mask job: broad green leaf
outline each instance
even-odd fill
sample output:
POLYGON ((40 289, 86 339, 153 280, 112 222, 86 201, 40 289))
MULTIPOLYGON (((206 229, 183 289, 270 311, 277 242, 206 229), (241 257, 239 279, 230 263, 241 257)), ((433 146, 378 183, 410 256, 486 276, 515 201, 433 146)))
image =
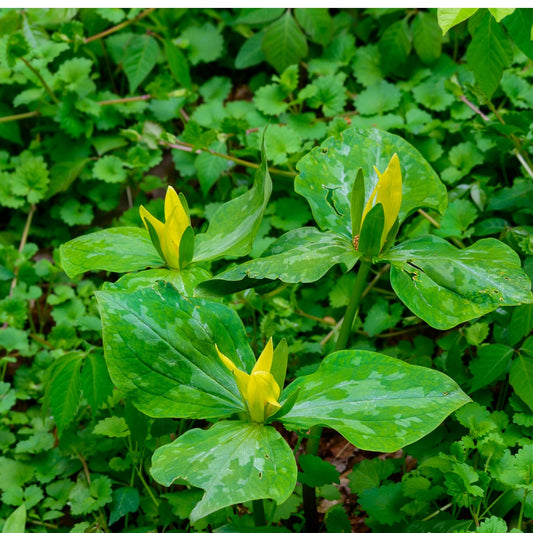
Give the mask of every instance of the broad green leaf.
POLYGON ((412 32, 414 48, 418 56, 424 64, 431 64, 441 56, 442 42, 441 43, 442 33, 434 14, 428 12, 420 11, 413 20, 411 28, 412 32))
MULTIPOLYGON (((220 157, 207 152, 202 152, 195 160, 194 165, 198 172, 198 177, 204 197, 208 195, 209 191, 218 179, 222 173, 231 167, 230 162, 220 157)), ((226 153, 227 151, 224 144, 217 141, 210 145, 210 149, 222 153, 226 153)))
POLYGON ((488 344, 478 348, 476 357, 470 362, 469 369, 473 376, 469 391, 470 394, 492 383, 503 376, 507 369, 513 353, 513 348, 500 344, 488 344))
POLYGON ((74 277, 82 273, 92 270, 104 270, 121 273, 151 267, 162 267, 163 263, 144 228, 124 227, 103 230, 90 234, 78 237, 60 246, 61 265, 69 277, 74 277))
POLYGON ((79 175, 86 165, 92 159, 83 157, 78 157, 71 160, 61 161, 53 165, 50 170, 50 183, 46 195, 46 199, 50 198, 56 194, 66 191, 79 175))
POLYGON ((379 524, 384 524, 390 527, 405 519, 405 516, 402 508, 408 501, 403 492, 403 487, 401 483, 391 483, 393 484, 384 485, 366 490, 358 496, 358 502, 371 519, 379 524))
POLYGON ((292 493, 296 483, 297 471, 296 464, 292 451, 286 442, 273 427, 237 421, 224 421, 217 423, 208 430, 194 429, 187 432, 171 443, 157 449, 152 458, 151 474, 158 483, 169 486, 175 481, 182 480, 205 490, 205 495, 192 511, 190 518, 193 523, 205 516, 219 509, 246 501, 271 498, 278 504, 283 503, 292 493))
POLYGON ((474 73, 476 84, 489 100, 498 87, 504 68, 511 63, 513 56, 511 41, 493 17, 487 12, 469 20, 469 30, 472 36, 472 40, 467 50, 467 60, 468 66, 474 73))
POLYGON ((248 38, 243 44, 239 50, 235 58, 235 69, 242 69, 257 65, 265 60, 265 54, 261 48, 264 32, 261 31, 248 38))
POLYGON ((530 409, 533 409, 533 358, 519 353, 518 357, 512 363, 509 376, 509 381, 518 396, 528 405, 530 409))
POLYGON ((382 259, 392 264, 391 281, 394 290, 408 308, 434 328, 441 329, 449 329, 460 323, 486 314, 501 306, 533 302, 530 290, 531 282, 520 266, 520 259, 512 249, 496 239, 482 239, 466 249, 459 250, 446 241, 438 237, 429 235, 401 243, 390 250, 382 259))
POLYGON ((490 13, 491 13, 498 23, 503 19, 509 15, 511 15, 515 10, 515 8, 488 8, 490 13))
POLYGON ((171 40, 165 40, 164 42, 165 52, 170 70, 175 80, 185 87, 190 89, 192 85, 190 74, 189 66, 183 53, 171 40))
POLYGON ((240 24, 261 25, 274 20, 281 16, 284 11, 284 8, 252 8, 250 9, 244 9, 242 14, 234 21, 234 24, 240 24))
POLYGON ((438 23, 441 28, 444 35, 454 26, 460 23, 469 18, 476 12, 478 8, 439 8, 437 13, 438 23))
POLYGON ((255 174, 253 187, 242 195, 221 205, 211 219, 207 232, 195 236, 195 250, 193 261, 197 262, 211 260, 224 256, 230 256, 239 257, 245 255, 250 251, 261 222, 272 188, 272 182, 268 171, 266 153, 263 146, 262 153, 262 162, 255 174))
POLYGON ((159 53, 159 47, 156 39, 148 34, 137 35, 137 33, 128 43, 123 60, 124 71, 128 79, 129 86, 131 94, 135 92, 137 88, 145 79, 155 66, 159 53))
POLYGON ((26 529, 26 507, 24 503, 23 503, 9 515, 5 522, 3 526, 2 533, 25 533, 26 529))
POLYGON ((513 41, 524 54, 533 60, 533 9, 519 8, 503 20, 503 24, 507 30, 508 34, 512 36, 513 41))
POLYGON ((360 449, 385 452, 395 451, 419 439, 431 431, 451 413, 470 400, 450 377, 434 370, 409 364, 374 352, 346 350, 333 353, 325 358, 317 371, 310 375, 296 379, 285 389, 282 398, 287 396, 297 388, 301 388, 293 409, 279 420, 291 427, 307 428, 317 424, 333 428, 360 449))
POLYGON ((278 279, 286 283, 311 283, 323 277, 330 268, 339 263, 347 270, 351 269, 361 254, 355 251, 351 240, 343 236, 330 233, 323 233, 312 227, 303 227, 288 232, 272 244, 260 258, 246 262, 231 268, 225 272, 199 285, 199 293, 229 294, 252 286, 256 286, 278 279))
POLYGON ((241 369, 250 372, 255 360, 247 342, 243 325, 235 312, 221 304, 198 299, 187 299, 181 296, 172 285, 160 281, 155 287, 129 291, 100 291, 96 293, 102 318, 104 350, 111 378, 117 388, 127 395, 138 410, 153 417, 212 418, 231 415, 244 409, 235 381, 220 361, 215 349, 215 345, 241 369))
POLYGON ((304 35, 294 20, 290 12, 288 10, 284 15, 272 24, 265 32, 262 43, 262 49, 265 54, 266 60, 280 73, 284 71, 289 65, 296 64, 307 55, 308 50, 307 41, 304 35))
POLYGON ((398 136, 377 129, 363 130, 351 128, 342 132, 339 137, 331 137, 312 150, 298 162, 297 167, 300 173, 295 179, 295 191, 307 199, 311 207, 315 220, 322 229, 340 233, 351 239, 350 197, 356 174, 359 168, 363 169, 365 181, 365 205, 378 180, 374 165, 382 172, 386 169, 394 153, 398 153, 402 174, 402 204, 399 217, 401 222, 413 211, 421 207, 431 208, 443 213, 447 203, 446 189, 431 167, 415 148, 398 136))
POLYGON ((411 50, 411 38, 409 29, 407 25, 407 20, 403 19, 392 23, 385 30, 381 36, 378 45, 381 56, 381 66, 387 73, 402 74, 408 56, 411 50))
POLYGON ((81 388, 80 379, 80 370, 83 360, 79 353, 75 353, 63 357, 56 362, 53 368, 47 388, 47 401, 57 426, 59 437, 68 425, 72 421, 78 410, 80 399, 81 388))
POLYGON ((163 268, 153 269, 130 273, 123 276, 113 284, 115 288, 130 290, 151 287, 158 281, 166 281, 170 283, 182 294, 186 296, 192 296, 195 288, 198 284, 211 278, 211 274, 205 270, 195 265, 190 265, 186 269, 178 270, 163 268))

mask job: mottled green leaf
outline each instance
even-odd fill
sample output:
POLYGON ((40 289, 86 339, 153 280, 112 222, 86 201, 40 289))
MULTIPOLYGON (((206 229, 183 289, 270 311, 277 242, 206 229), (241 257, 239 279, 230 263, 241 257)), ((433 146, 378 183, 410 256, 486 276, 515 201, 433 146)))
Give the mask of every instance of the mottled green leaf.
POLYGON ((291 449, 278 432, 272 427, 238 421, 219 422, 207 430, 195 429, 187 432, 170 444, 161 447, 153 454, 151 474, 157 482, 167 486, 180 479, 205 490, 204 496, 192 512, 190 518, 193 523, 199 519, 221 508, 246 501, 270 498, 281 504, 290 496, 295 487, 297 472, 296 463, 291 449))
POLYGON ((146 34, 136 34, 128 43, 123 60, 124 71, 128 79, 130 90, 133 94, 141 83, 142 83, 155 66, 159 53, 159 48, 156 38, 146 34))
POLYGON ((225 416, 245 409, 232 376, 220 361, 215 349, 215 344, 243 370, 250 371, 255 361, 247 342, 243 325, 235 312, 219 303, 182 297, 171 284, 160 282, 155 287, 129 291, 101 291, 96 293, 102 318, 105 355, 111 378, 117 388, 127 395, 138 410, 153 417, 210 418, 225 416))
POLYGON ((330 427, 336 430, 357 447, 368 450, 392 452, 419 439, 431 431, 451 413, 470 400, 453 380, 445 375, 432 369, 412 365, 374 352, 347 350, 333 353, 325 358, 316 373, 297 379, 284 390, 283 398, 297 388, 301 388, 293 409, 280 420, 292 427, 308 428, 316 424, 330 427))
POLYGON ((382 172, 386 169, 392 156, 397 153, 400 160, 402 175, 402 204, 399 217, 401 222, 410 213, 420 207, 428 207, 443 213, 447 202, 446 188, 440 181, 437 175, 417 150, 400 137, 380 130, 360 130, 351 128, 342 132, 339 137, 331 137, 301 159, 297 165, 300 173, 295 179, 295 191, 307 199, 311 207, 315 220, 322 229, 339 233, 351 238, 350 198, 356 174, 359 168, 363 169, 365 181, 366 202, 378 180, 374 165, 382 172))
POLYGON ((500 306, 531 303, 533 299, 530 291, 531 283, 529 279, 520 267, 520 259, 512 249, 495 239, 482 239, 466 249, 459 250, 441 238, 434 236, 425 236, 398 244, 382 258, 391 263, 391 282, 394 289, 405 305, 434 328, 441 329, 451 328, 462 322, 481 316, 494 310, 500 306))
POLYGON ((469 18, 476 12, 478 8, 439 8, 437 18, 438 16, 438 22, 442 30, 443 34, 445 34, 454 26, 460 23, 469 18))
POLYGON ((339 263, 347 270, 351 269, 361 254, 354 250, 352 241, 343 236, 330 233, 323 233, 312 227, 304 227, 288 232, 271 245, 260 258, 246 262, 231 268, 225 272, 199 285, 200 292, 220 294, 227 294, 238 291, 250 286, 256 286, 272 280, 278 279, 286 283, 311 283, 323 277, 330 268, 339 263))
POLYGON ((304 35, 294 20, 289 10, 285 14, 271 25, 265 32, 262 43, 262 49, 265 54, 266 59, 279 73, 283 72, 285 68, 292 64, 297 64, 306 55, 308 50, 307 41, 304 35))
POLYGON ((251 250, 252 244, 261 222, 272 188, 272 182, 268 171, 266 153, 263 147, 262 154, 262 163, 255 173, 254 184, 252 188, 244 194, 221 205, 212 217, 208 228, 206 232, 195 237, 195 250, 193 260, 196 262, 212 260, 222 256, 233 256, 237 257, 245 255, 251 250))
POLYGON ((60 246, 61 265, 70 278, 91 270, 106 270, 119 273, 142 269, 148 267, 161 267, 163 263, 144 228, 122 227, 103 230, 90 234, 81 236, 60 246))

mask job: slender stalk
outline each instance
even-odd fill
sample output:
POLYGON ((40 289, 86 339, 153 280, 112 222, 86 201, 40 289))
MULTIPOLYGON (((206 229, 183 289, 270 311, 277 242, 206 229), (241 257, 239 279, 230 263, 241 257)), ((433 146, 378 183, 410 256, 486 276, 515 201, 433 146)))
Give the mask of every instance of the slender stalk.
POLYGON ((24 57, 20 57, 20 58, 26 65, 31 71, 31 72, 35 74, 43 86, 43 87, 52 99, 56 104, 60 104, 58 99, 53 92, 42 76, 24 57))
POLYGON ((90 37, 84 39, 84 43, 87 44, 93 41, 103 38, 124 28, 130 25, 139 21, 152 13, 156 8, 150 8, 145 10, 138 15, 134 18, 130 20, 125 21, 109 29, 97 34, 90 37))
POLYGON ((117 99, 107 100, 96 102, 102 106, 118 104, 132 102, 147 100, 152 99, 154 95, 146 94, 137 96, 121 98, 117 99))
POLYGON ((24 113, 7 116, 4 117, 0 117, 0 123, 5 123, 7 122, 20 120, 33 117, 39 116, 42 114, 38 111, 32 111, 30 112, 24 113))
MULTIPOLYGON (((360 261, 360 265, 352 291, 349 302, 344 315, 342 325, 336 342, 334 351, 344 350, 347 347, 352 325, 360 303, 367 281, 371 266, 371 261, 365 258, 360 261)), ((302 488, 305 521, 307 533, 317 533, 319 530, 318 517, 316 506, 316 493, 315 488, 304 484, 302 488)), ((309 431, 306 449, 306 455, 317 455, 322 431, 322 426, 313 426, 309 431)))
MULTIPOLYGON (((221 158, 232 161, 240 165, 257 169, 261 165, 255 163, 209 149, 199 149, 195 150, 193 146, 187 143, 182 143, 178 144, 174 143, 169 143, 162 141, 160 144, 169 148, 177 149, 182 151, 191 152, 198 154, 206 152, 221 158)), ((269 167, 268 169, 269 173, 280 175, 292 178, 298 174, 292 171, 285 171, 269 167)))
POLYGON ((528 496, 528 491, 526 488, 524 491, 524 495, 522 499, 519 515, 517 525, 517 530, 518 528, 521 532, 522 530, 522 525, 524 510, 525 505, 527 496, 528 496))
POLYGON ((266 526, 266 520, 263 500, 253 500, 252 502, 254 522, 256 527, 266 526))

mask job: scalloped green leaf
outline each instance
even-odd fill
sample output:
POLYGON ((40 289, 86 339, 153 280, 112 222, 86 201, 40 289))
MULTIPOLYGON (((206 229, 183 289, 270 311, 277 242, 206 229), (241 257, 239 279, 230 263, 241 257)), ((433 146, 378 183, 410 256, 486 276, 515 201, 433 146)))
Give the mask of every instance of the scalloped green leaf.
POLYGON ((228 294, 250 287, 267 283, 272 280, 278 279, 286 283, 310 283, 318 280, 324 276, 330 268, 339 263, 348 271, 352 268, 361 254, 355 251, 351 240, 341 235, 329 233, 323 233, 312 227, 303 227, 288 232, 272 244, 265 252, 263 257, 240 264, 213 278, 199 285, 199 293, 228 294))
POLYGON ((300 391, 293 409, 279 420, 290 427, 307 428, 317 424, 333 428, 358 448, 374 451, 387 452, 395 451, 421 438, 433 430, 452 412, 471 400, 451 378, 433 369, 408 364, 402 361, 378 353, 359 350, 343 350, 326 357, 317 371, 310 375, 298 378, 285 389, 282 399, 299 387, 300 391))
POLYGON ((435 236, 424 236, 419 238, 401 243, 390 250, 382 259, 391 263, 391 283, 394 290, 408 308, 434 328, 441 329, 449 329, 463 322, 486 314, 501 306, 533 302, 530 280, 522 269, 518 255, 509 247, 496 239, 482 239, 466 249, 459 250, 445 240, 435 236))
POLYGON ((273 427, 247 423, 242 421, 224 421, 217 423, 207 430, 195 429, 187 432, 171 443, 159 448, 153 455, 151 474, 158 483, 169 486, 175 481, 182 480, 205 490, 204 496, 192 511, 190 518, 192 523, 219 509, 246 501, 270 498, 281 504, 292 494, 296 483, 297 469, 293 453, 284 439, 273 427))
POLYGON ((70 278, 91 270, 104 270, 121 273, 142 269, 148 267, 160 267, 164 265, 153 245, 145 228, 121 227, 119 228, 111 228, 78 237, 60 246, 61 266, 70 278))
POLYGON ((233 377, 220 361, 215 349, 215 344, 240 368, 249 372, 256 361, 247 341, 243 325, 235 312, 221 304, 205 300, 183 298, 170 283, 159 282, 155 287, 129 291, 100 291, 96 293, 102 318, 104 351, 111 378, 116 387, 129 397, 137 409, 152 417, 207 418, 228 416, 245 409, 233 377))
POLYGON ((378 180, 374 165, 381 171, 385 169, 395 152, 399 156, 402 173, 402 204, 399 217, 401 223, 412 211, 422 207, 433 209, 443 214, 447 204, 447 195, 445 187, 429 164, 415 148, 400 137, 377 129, 366 130, 351 128, 344 131, 338 136, 329 138, 302 158, 296 165, 300 173, 295 179, 295 191, 307 199, 311 207, 315 219, 322 230, 329 230, 351 238, 350 198, 356 174, 359 168, 363 169, 365 181, 365 203, 378 180))

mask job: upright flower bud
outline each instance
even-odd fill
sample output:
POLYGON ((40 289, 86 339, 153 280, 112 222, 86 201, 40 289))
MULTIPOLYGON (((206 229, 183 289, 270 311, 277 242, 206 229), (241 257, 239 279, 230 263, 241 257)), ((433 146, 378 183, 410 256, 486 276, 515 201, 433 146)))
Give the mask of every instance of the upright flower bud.
POLYGON ((157 219, 142 206, 140 206, 140 215, 155 247, 169 267, 175 269, 179 269, 182 267, 183 259, 180 255, 180 245, 182 245, 182 239, 186 231, 191 227, 190 220, 188 213, 180 198, 173 187, 169 186, 166 193, 164 210, 165 214, 165 222, 163 223, 157 219))

